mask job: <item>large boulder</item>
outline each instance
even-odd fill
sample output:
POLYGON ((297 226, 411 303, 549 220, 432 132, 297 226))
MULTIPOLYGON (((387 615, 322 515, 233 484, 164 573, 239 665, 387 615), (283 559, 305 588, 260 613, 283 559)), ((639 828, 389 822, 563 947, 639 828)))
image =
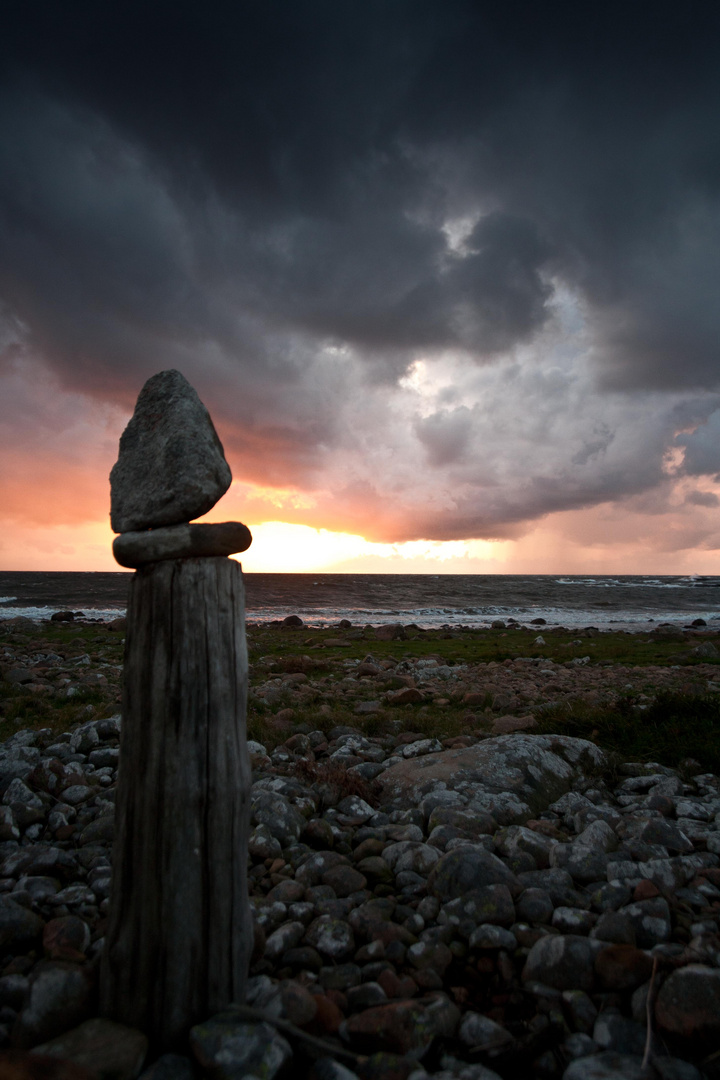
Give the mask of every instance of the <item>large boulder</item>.
POLYGON ((458 792, 475 808, 488 810, 500 824, 519 824, 539 813, 574 787, 585 769, 597 770, 606 762, 603 752, 591 742, 567 736, 514 734, 487 739, 473 746, 447 750, 417 758, 404 759, 388 767, 378 778, 386 797, 415 805, 433 788, 444 788, 458 792))

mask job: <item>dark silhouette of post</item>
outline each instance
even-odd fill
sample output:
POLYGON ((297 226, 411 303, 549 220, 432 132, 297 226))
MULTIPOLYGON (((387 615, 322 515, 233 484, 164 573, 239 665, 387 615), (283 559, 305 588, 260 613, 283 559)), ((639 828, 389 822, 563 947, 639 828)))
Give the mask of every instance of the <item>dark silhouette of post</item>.
POLYGON ((243 998, 253 938, 246 879, 250 778, 245 731, 247 680, 243 582, 240 564, 220 552, 229 546, 233 552, 249 547, 250 531, 238 523, 193 526, 166 518, 198 514, 188 490, 201 489, 206 504, 214 486, 221 495, 229 483, 229 470, 206 485, 196 474, 218 471, 218 453, 225 460, 207 412, 179 372, 163 372, 147 383, 121 444, 120 458, 113 472, 113 525, 123 533, 114 544, 117 559, 137 567, 130 586, 124 672, 124 696, 111 901, 101 972, 101 1010, 104 1015, 145 1031, 156 1051, 181 1047, 191 1025, 243 998), (166 510, 170 499, 159 494, 149 530, 136 487, 142 463, 131 459, 123 475, 123 454, 129 442, 131 452, 154 461, 150 482, 171 496, 181 490, 182 510, 166 510), (189 404, 208 436, 210 463, 195 461, 193 475, 176 436, 188 419, 181 411, 189 404), (128 530, 123 501, 123 484, 129 484, 134 501, 128 530), (157 449, 170 445, 164 457, 157 449))

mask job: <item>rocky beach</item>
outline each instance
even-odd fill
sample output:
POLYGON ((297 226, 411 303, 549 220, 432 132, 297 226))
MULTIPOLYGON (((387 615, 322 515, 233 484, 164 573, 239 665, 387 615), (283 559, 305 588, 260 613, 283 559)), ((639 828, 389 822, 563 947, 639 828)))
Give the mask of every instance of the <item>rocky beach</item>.
MULTIPOLYGON (((486 631, 424 631, 418 626, 308 628, 297 615, 271 626, 248 626, 250 661, 249 748, 253 772, 248 870, 256 940, 246 1001, 215 1016, 199 1017, 187 1044, 154 1060, 143 1033, 98 1017, 97 979, 111 884, 115 789, 122 723, 120 703, 123 622, 92 623, 61 612, 53 622, 12 619, 0 624, 2 743, 0 747, 0 1031, 3 1077, 77 1078, 308 1077, 317 1080, 495 1079, 520 1077, 691 1080, 720 1073, 720 779, 701 759, 639 760, 602 745, 603 718, 624 702, 638 723, 663 701, 712 703, 719 688, 716 638, 702 626, 665 626, 639 636, 505 624, 486 631)), ((678 754, 688 732, 677 730, 678 754)))

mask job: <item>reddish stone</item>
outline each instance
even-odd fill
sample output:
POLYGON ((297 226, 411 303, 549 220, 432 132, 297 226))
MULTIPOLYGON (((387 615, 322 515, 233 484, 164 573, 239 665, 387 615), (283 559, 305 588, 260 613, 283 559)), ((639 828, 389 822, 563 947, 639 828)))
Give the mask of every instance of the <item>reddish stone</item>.
POLYGON ((633 894, 633 901, 639 902, 660 896, 660 891, 654 883, 648 880, 642 880, 635 888, 633 894))
POLYGON ((720 889, 720 868, 704 868, 698 872, 698 877, 703 878, 720 889))
POLYGON ((334 845, 334 836, 327 820, 314 818, 309 820, 305 826, 302 833, 302 839, 305 843, 322 850, 326 850, 331 849, 334 845))
POLYGON ((387 699, 389 705, 400 705, 421 703, 425 700, 422 693, 418 690, 412 687, 408 687, 393 693, 389 694, 387 699))
POLYGON ((325 991, 325 995, 331 1002, 335 1004, 340 1011, 344 1014, 347 1012, 348 1006, 347 997, 342 991, 334 989, 329 989, 325 991))
POLYGON ((673 800, 666 796, 658 795, 651 795, 646 801, 646 806, 650 809, 658 811, 663 817, 670 817, 674 811, 674 804, 673 800))
POLYGON ((400 981, 402 997, 407 998, 412 998, 417 994, 419 989, 418 985, 412 977, 405 975, 400 981))
POLYGON ((46 954, 51 960, 64 960, 82 963, 85 959, 85 953, 90 944, 90 929, 84 921, 76 916, 68 915, 50 920, 45 926, 43 932, 43 947, 46 954))
POLYGON ((355 892, 365 889, 367 882, 367 878, 357 870, 351 867, 339 865, 331 868, 322 875, 322 883, 333 888, 338 898, 344 898, 355 892))
POLYGON ((492 730, 492 734, 499 735, 510 734, 516 731, 525 731, 537 727, 539 722, 531 715, 527 715, 520 717, 512 715, 506 715, 497 718, 493 721, 492 730))
POLYGON ((296 1026, 303 1027, 312 1022, 317 1014, 317 1003, 315 998, 303 984, 295 980, 290 979, 280 983, 280 993, 284 1012, 287 1019, 296 1026))
POLYGON ((450 987, 449 992, 456 1004, 462 1008, 466 1007, 470 996, 470 992, 467 987, 458 986, 456 987, 450 987))
POLYGON ((398 941, 405 945, 410 945, 415 943, 417 939, 408 929, 396 923, 386 922, 379 920, 368 925, 366 929, 368 940, 379 940, 387 947, 391 942, 398 941))
POLYGON ((378 640, 406 640, 406 635, 403 625, 399 624, 384 624, 375 628, 375 638, 378 640))
POLYGON ((35 1048, 35 1053, 80 1066, 99 1076, 101 1080, 131 1080, 139 1075, 147 1055, 148 1039, 142 1032, 110 1020, 97 1017, 88 1020, 35 1048))
POLYGON ((646 982, 651 976, 653 963, 650 957, 642 950, 628 944, 613 944, 601 950, 596 956, 594 963, 595 971, 606 990, 621 991, 634 989, 646 982))
POLYGON ((431 968, 427 968, 415 972, 414 978, 418 986, 426 990, 438 990, 442 989, 444 985, 443 980, 439 973, 435 970, 431 968))
POLYGON ((98 1080, 98 1074, 76 1064, 42 1054, 33 1054, 19 1050, 0 1051, 0 1077, 4 1080, 98 1080))
POLYGON ((485 705, 489 695, 485 692, 469 691, 463 695, 462 703, 469 706, 481 706, 485 705))
POLYGON ((317 1008, 315 1016, 311 1022, 306 1025, 307 1030, 314 1034, 322 1035, 335 1033, 344 1019, 344 1013, 330 997, 331 991, 327 993, 314 995, 317 1008))
POLYGON ((77 830, 75 825, 67 824, 69 825, 60 826, 55 833, 55 838, 60 841, 70 840, 77 830))
POLYGON ((405 999, 414 997, 418 990, 418 985, 413 978, 406 976, 401 978, 392 970, 386 969, 377 977, 377 981, 389 998, 398 999, 405 999))
POLYGON ((694 1047, 715 1050, 720 1043, 720 971, 701 964, 690 964, 671 973, 661 987, 655 1005, 655 1017, 659 1028, 669 1035, 685 1039, 692 1039, 694 1047))
POLYGON ((401 981, 396 973, 392 969, 387 969, 380 972, 376 980, 389 998, 399 998, 403 996, 400 990, 400 985, 401 981))
POLYGON ((346 1022, 347 1035, 353 1048, 362 1053, 371 1054, 382 1051, 402 1055, 414 1051, 423 1050, 428 1045, 433 1033, 429 1026, 426 1011, 420 1003, 411 1001, 400 1001, 373 1007, 351 1016, 346 1022))

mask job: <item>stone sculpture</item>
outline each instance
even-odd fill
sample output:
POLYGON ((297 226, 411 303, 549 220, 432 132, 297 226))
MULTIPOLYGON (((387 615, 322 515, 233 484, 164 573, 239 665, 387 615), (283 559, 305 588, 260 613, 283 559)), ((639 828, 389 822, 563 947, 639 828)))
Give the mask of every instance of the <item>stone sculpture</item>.
POLYGON ((245 732, 247 677, 243 586, 240 564, 226 556, 247 549, 252 538, 242 523, 189 524, 191 518, 208 511, 229 487, 231 475, 209 414, 180 372, 164 371, 150 379, 141 392, 134 415, 121 439, 119 459, 111 474, 112 526, 121 532, 112 546, 119 564, 137 568, 130 585, 124 670, 124 690, 112 894, 101 972, 101 1011, 106 1017, 145 1031, 155 1052, 183 1046, 191 1026, 244 997, 252 940, 246 877, 250 774, 245 732))

